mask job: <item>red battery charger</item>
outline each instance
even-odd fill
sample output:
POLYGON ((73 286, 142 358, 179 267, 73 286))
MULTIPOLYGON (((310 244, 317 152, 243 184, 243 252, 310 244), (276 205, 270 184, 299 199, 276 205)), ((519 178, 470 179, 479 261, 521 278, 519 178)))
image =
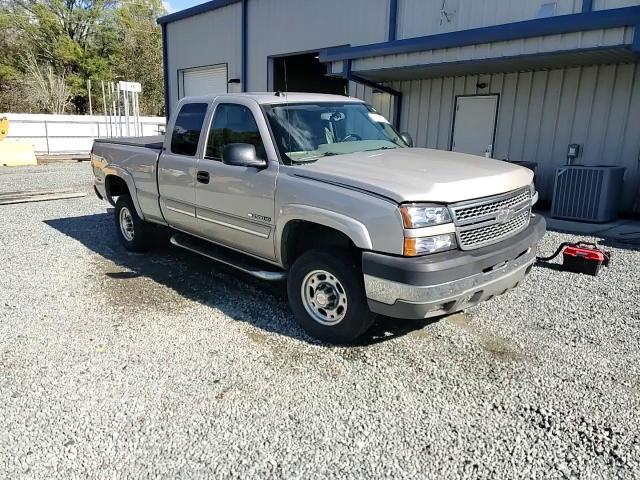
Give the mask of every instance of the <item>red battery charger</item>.
POLYGON ((566 242, 561 244, 554 254, 548 257, 537 257, 537 261, 546 262, 551 261, 561 253, 563 254, 563 259, 562 270, 590 275, 597 276, 603 266, 608 267, 610 263, 611 257, 610 252, 602 250, 595 244, 586 242, 580 242, 574 243, 566 242))

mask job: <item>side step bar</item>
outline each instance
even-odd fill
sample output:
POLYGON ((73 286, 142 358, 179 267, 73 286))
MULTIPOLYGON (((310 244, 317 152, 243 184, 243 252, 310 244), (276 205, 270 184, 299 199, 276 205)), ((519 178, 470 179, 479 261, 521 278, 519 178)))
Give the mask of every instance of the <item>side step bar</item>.
POLYGON ((247 274, 262 280, 271 281, 278 281, 286 279, 287 272, 267 263, 200 239, 181 233, 177 233, 172 236, 170 241, 173 245, 203 256, 223 264, 237 269, 247 274))

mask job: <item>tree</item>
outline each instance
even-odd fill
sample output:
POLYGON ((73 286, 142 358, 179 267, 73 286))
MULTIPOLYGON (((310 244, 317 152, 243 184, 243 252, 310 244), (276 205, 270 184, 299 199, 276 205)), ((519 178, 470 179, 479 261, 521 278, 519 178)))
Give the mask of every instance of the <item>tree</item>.
MULTIPOLYGON (((165 12, 159 0, 0 0, 0 110, 29 111, 49 111, 52 107, 51 96, 69 93, 69 102, 59 103, 57 108, 84 114, 88 108, 87 79, 97 86, 101 80, 110 81, 124 80, 140 82, 143 86, 141 109, 143 114, 159 115, 163 109, 162 52, 161 30, 154 20, 165 12), (42 95, 33 97, 34 89, 41 93, 48 92, 49 99, 45 101, 42 95)), ((97 112, 102 102, 94 102, 97 112)))
POLYGON ((59 114, 65 113, 70 103, 71 95, 71 89, 66 83, 64 75, 61 76, 55 73, 52 64, 46 65, 39 64, 33 54, 29 53, 24 58, 24 63, 27 74, 26 92, 38 108, 46 113, 59 114))

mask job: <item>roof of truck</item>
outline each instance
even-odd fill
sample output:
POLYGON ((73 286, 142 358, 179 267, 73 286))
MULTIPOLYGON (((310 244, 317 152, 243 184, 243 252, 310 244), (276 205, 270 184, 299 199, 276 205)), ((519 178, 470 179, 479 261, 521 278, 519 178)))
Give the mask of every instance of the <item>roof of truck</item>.
POLYGON ((281 92, 249 92, 247 93, 232 93, 217 95, 210 95, 199 97, 191 97, 187 99, 190 102, 197 100, 203 100, 210 101, 217 98, 228 99, 250 98, 260 104, 302 103, 315 102, 343 102, 364 103, 359 99, 347 96, 326 94, 306 93, 291 92, 287 93, 281 92))

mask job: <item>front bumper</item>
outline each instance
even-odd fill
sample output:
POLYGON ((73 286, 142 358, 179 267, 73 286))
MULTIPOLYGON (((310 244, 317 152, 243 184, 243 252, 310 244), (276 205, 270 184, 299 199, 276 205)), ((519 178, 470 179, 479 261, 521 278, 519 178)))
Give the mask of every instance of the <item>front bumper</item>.
POLYGON ((398 318, 416 319, 441 315, 459 311, 503 293, 519 284, 529 272, 535 260, 536 252, 535 246, 545 233, 546 225, 543 217, 534 214, 526 230, 502 242, 479 249, 468 251, 453 251, 413 258, 397 257, 365 251, 362 258, 365 288, 370 309, 376 313, 398 318))

